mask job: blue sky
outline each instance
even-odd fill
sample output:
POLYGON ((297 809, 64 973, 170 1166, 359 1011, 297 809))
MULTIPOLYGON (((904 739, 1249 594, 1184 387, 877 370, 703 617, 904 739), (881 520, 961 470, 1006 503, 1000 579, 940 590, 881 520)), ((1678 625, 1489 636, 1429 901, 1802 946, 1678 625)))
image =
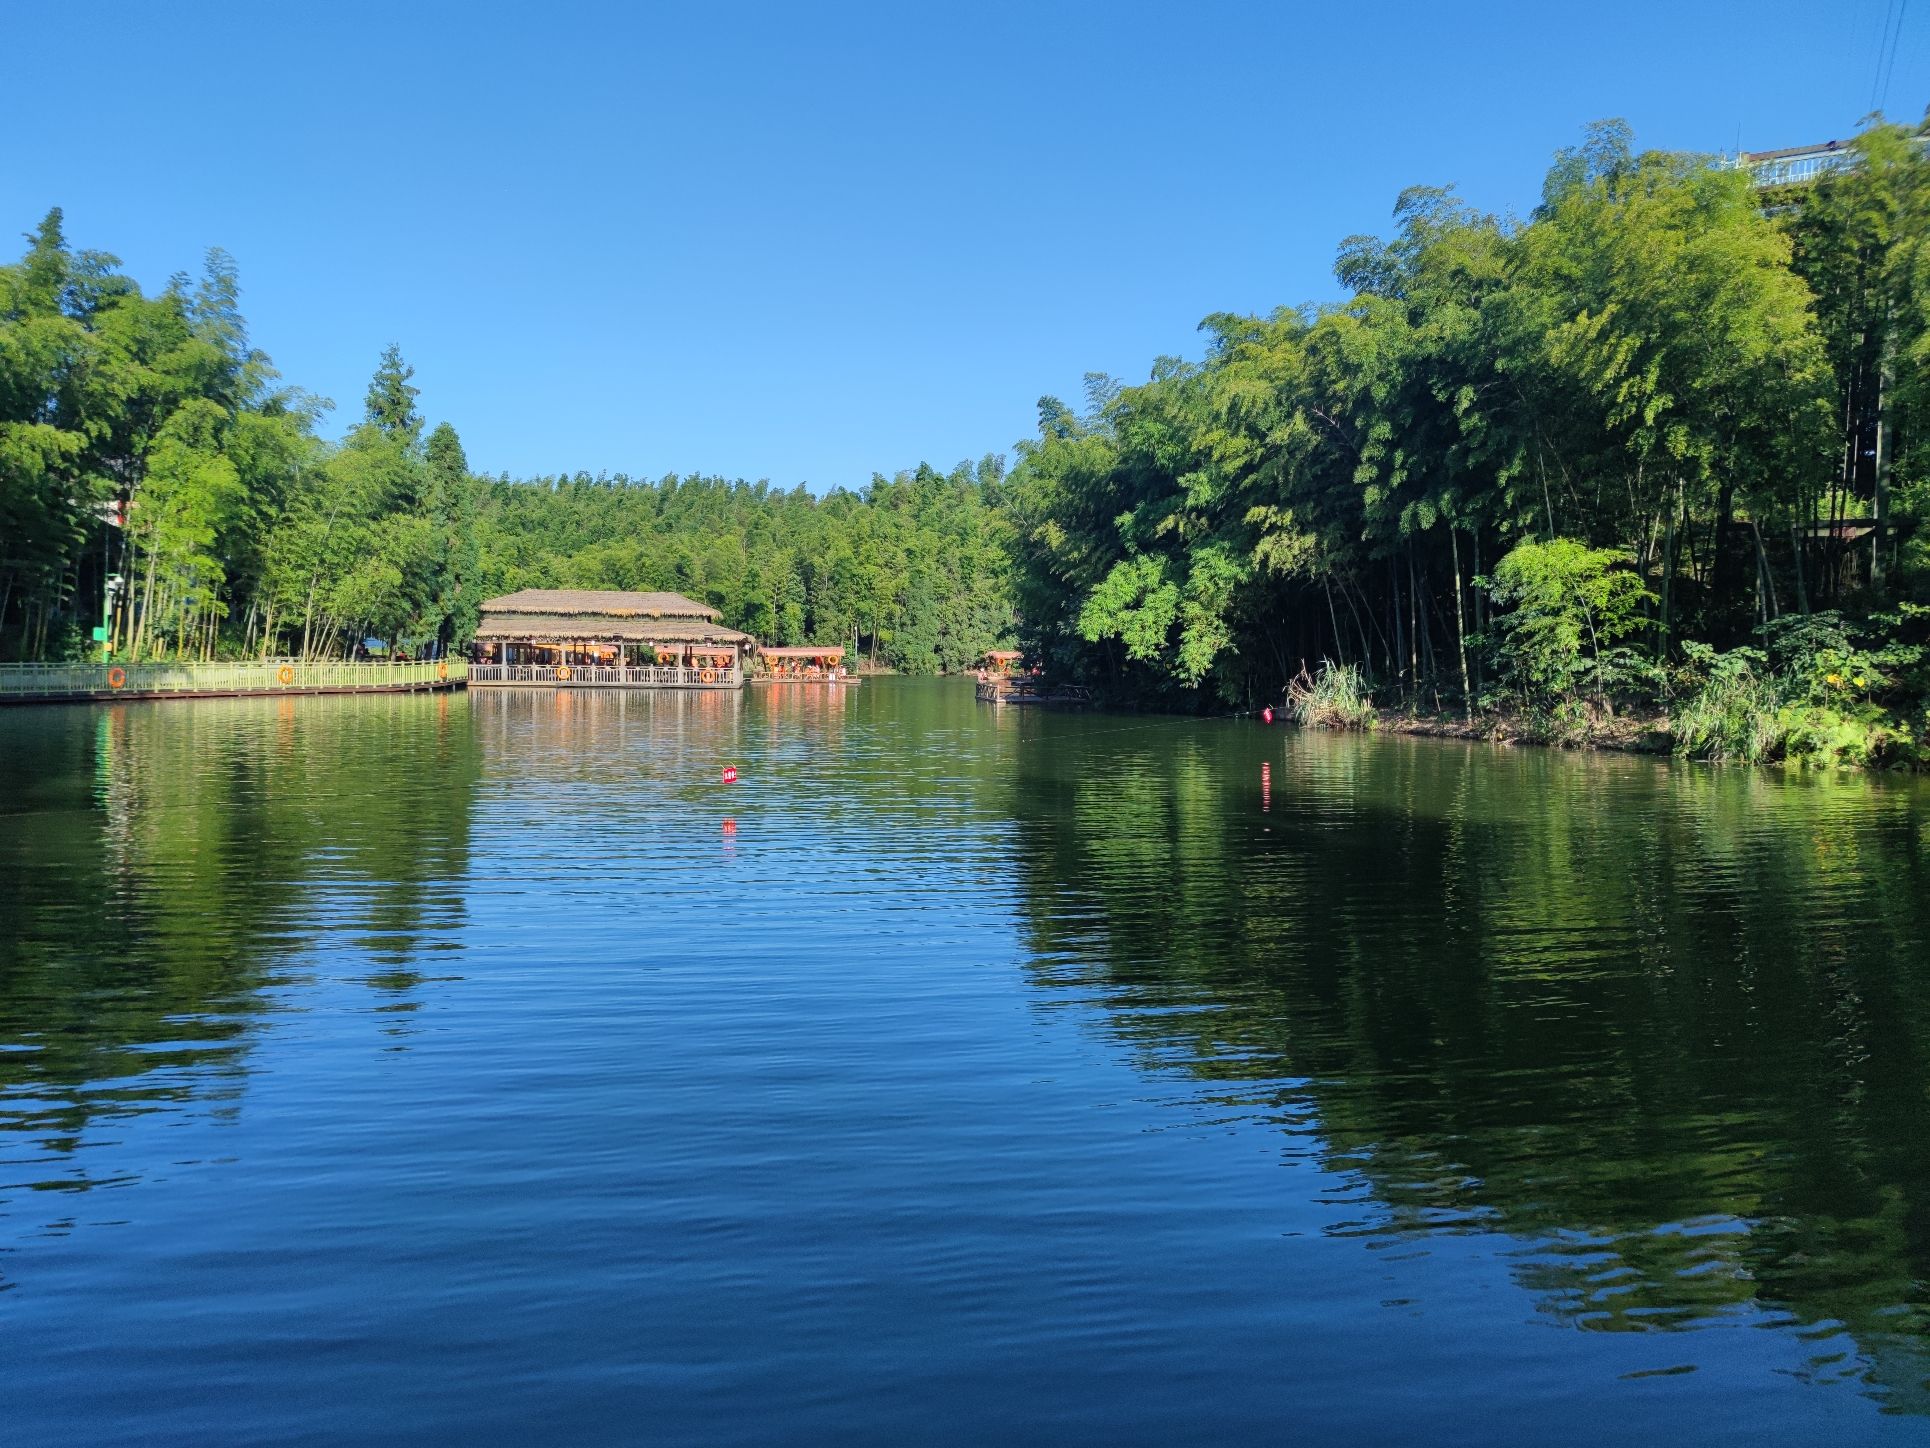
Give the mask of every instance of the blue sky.
MULTIPOLYGON (((51 204, 65 207, 73 244, 112 251, 149 288, 219 244, 238 258, 253 335, 291 381, 338 401, 331 431, 358 415, 368 374, 390 340, 416 365, 425 413, 456 424, 479 470, 712 472, 822 487, 1006 449, 1031 430, 1040 393, 1076 397, 1088 369, 1139 380, 1159 353, 1198 356, 1201 316, 1331 298, 1334 244, 1349 233, 1382 230, 1404 185, 1454 182, 1478 206, 1527 211, 1550 155, 1595 117, 1625 116, 1645 146, 1756 149, 1851 134, 1871 103, 1882 26, 1899 0, 1737 4, 1202 3, 789 5, 521 4, 77 4, 0 10, 9 57, 0 118, 15 141, 0 168, 0 225, 24 233, 51 204)), ((1886 99, 1891 116, 1914 120, 1930 97, 1930 3, 1905 17, 1886 99)))

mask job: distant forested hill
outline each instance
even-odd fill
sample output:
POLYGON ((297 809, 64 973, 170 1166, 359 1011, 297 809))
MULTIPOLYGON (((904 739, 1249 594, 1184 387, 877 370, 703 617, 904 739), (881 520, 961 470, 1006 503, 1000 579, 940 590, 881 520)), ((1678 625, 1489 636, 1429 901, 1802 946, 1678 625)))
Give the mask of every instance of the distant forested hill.
POLYGON ((676 591, 720 608, 726 622, 775 644, 826 643, 853 647, 882 665, 914 673, 962 669, 1013 633, 1007 560, 998 501, 1003 461, 992 457, 942 473, 926 465, 888 479, 878 475, 859 494, 837 488, 824 495, 709 477, 667 477, 653 484, 617 476, 488 481, 478 504, 482 591, 493 595, 526 587, 570 587, 676 591))

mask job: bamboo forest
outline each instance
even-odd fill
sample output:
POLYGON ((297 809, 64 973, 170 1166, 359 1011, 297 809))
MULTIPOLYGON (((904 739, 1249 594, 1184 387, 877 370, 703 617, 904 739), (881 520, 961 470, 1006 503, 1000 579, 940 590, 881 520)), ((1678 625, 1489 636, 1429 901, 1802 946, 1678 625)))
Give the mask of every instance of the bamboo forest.
POLYGON ((1556 158, 1524 215, 1485 214, 1438 185, 1401 193, 1387 234, 1339 242, 1336 299, 1205 318, 1200 360, 1160 357, 1137 386, 1092 373, 1077 405, 1042 397, 1036 436, 945 471, 926 466, 823 489, 701 476, 495 476, 473 469, 452 422, 427 423, 403 352, 387 348, 352 419, 330 436, 331 403, 284 381, 248 335, 236 263, 221 250, 151 293, 48 213, 0 282, 0 656, 18 659, 328 657, 372 646, 437 657, 466 647, 483 597, 525 588, 675 589, 770 644, 842 644, 880 670, 955 673, 998 645, 1113 702, 1204 714, 1284 707, 1304 721, 1348 728, 1419 723, 1569 742, 1657 739, 1695 758, 1914 766, 1930 756, 1930 164, 1923 129, 1874 121, 1842 164, 1800 183, 1769 185, 1718 156, 1638 150, 1622 122, 1596 123, 1556 158))

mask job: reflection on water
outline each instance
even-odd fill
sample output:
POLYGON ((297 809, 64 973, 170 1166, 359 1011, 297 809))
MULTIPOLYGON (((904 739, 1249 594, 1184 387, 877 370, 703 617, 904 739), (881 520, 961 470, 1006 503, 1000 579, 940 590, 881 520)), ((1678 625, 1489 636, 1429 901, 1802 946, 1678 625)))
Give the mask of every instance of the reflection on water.
POLYGON ((662 1442, 1273 1441, 1621 1441, 1643 1433, 1751 1443, 1922 1439, 1930 1420, 1930 901, 1925 790, 1907 781, 1779 775, 1204 723, 982 709, 966 683, 869 682, 859 688, 672 694, 507 689, 461 696, 244 701, 0 712, 0 1377, 19 1385, 24 1441, 634 1441, 640 1421, 662 1442))
POLYGON ((17 1192, 75 1191, 128 1181, 128 1163, 86 1147, 105 1123, 154 1112, 235 1110, 243 1095, 254 1024, 300 981, 288 971, 307 945, 323 937, 350 953, 383 1012, 407 1013, 427 955, 462 925, 469 803, 477 763, 467 708, 449 696, 216 702, 183 707, 23 710, 0 721, 0 898, 8 903, 0 940, 0 1129, 24 1133, 0 1139, 0 1215, 62 1226, 67 1219, 17 1192))
POLYGON ((1752 1308, 1825 1344, 1810 1360, 1820 1376, 1866 1376, 1891 1406, 1924 1412, 1930 1305, 1930 890, 1924 793, 1906 782, 1677 768, 1635 759, 1325 737, 1241 738, 1160 729, 1144 739, 1069 729, 1023 760, 1015 791, 1034 971, 1046 986, 1099 992, 1106 1027, 1151 1072, 1184 1072, 1209 1082, 1220 1119, 1269 1124, 1351 1184, 1326 1231, 1420 1244, 1442 1234, 1507 1233, 1515 1276, 1553 1321, 1592 1332, 1679 1329, 1752 1308))

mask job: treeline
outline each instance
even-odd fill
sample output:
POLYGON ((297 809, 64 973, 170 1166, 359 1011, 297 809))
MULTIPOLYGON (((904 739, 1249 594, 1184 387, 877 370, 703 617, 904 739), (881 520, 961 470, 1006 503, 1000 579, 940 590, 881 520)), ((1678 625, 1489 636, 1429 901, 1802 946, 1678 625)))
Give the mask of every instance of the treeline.
POLYGON ((999 501, 1003 462, 993 455, 945 474, 926 466, 888 478, 876 475, 860 493, 837 488, 823 495, 719 478, 669 476, 655 483, 588 475, 490 483, 482 496, 478 534, 486 591, 494 595, 530 586, 670 590, 710 603, 732 625, 774 644, 837 643, 882 666, 913 673, 960 670, 1011 636, 1013 624, 999 501))
POLYGON ((473 632, 479 598, 528 586, 671 589, 703 599, 764 641, 837 643, 907 672, 960 668, 1017 631, 1038 662, 1120 697, 1198 708, 1287 702, 1305 717, 1365 723, 1380 708, 1525 717, 1552 734, 1589 732, 1610 716, 1663 714, 1682 748, 1713 757, 1909 760, 1930 732, 1930 382, 1930 164, 1922 131, 1872 124, 1842 164, 1808 183, 1760 189, 1748 171, 1700 156, 1635 151, 1621 123, 1603 123, 1558 157, 1527 220, 1485 215, 1437 187, 1403 193, 1392 236, 1347 238, 1335 266, 1346 300, 1258 316, 1211 316, 1203 361, 1159 360, 1139 387, 1092 376, 1082 410, 1048 397, 1009 477, 996 456, 942 474, 928 467, 823 495, 706 477, 477 479, 447 423, 425 436, 409 368, 391 347, 370 386, 361 422, 336 443, 316 431, 328 404, 283 384, 246 336, 233 263, 211 251, 203 276, 146 296, 109 255, 70 249, 54 211, 0 276, 0 655, 99 658, 89 630, 103 624, 112 657, 341 653, 370 636, 417 651, 459 649, 473 632))
POLYGON ((1403 193, 1393 236, 1347 238, 1335 266, 1346 300, 1259 317, 1210 316, 1203 362, 1161 359, 1140 387, 1092 376, 1084 411, 1042 398, 1038 438, 1023 444, 1007 490, 1019 605, 1030 647, 1059 670, 1132 696, 1189 704, 1279 702, 1290 683, 1303 709, 1339 699, 1460 712, 1504 704, 1576 726, 1626 705, 1660 705, 1700 728, 1698 752, 1765 757, 1810 749, 1846 757, 1907 756, 1921 730, 1926 589, 1930 589, 1930 435, 1924 362, 1930 351, 1930 168, 1918 134, 1885 124, 1865 130, 1850 163, 1807 185, 1759 191, 1749 172, 1699 156, 1633 151, 1626 126, 1604 122, 1556 160, 1532 217, 1520 222, 1476 211, 1442 188, 1403 193))
POLYGON ((408 368, 391 347, 369 388, 364 420, 340 443, 323 443, 315 429, 331 404, 281 383, 267 356, 249 344, 232 259, 212 249, 198 283, 177 275, 155 296, 146 295, 109 254, 71 249, 55 209, 31 235, 24 259, 0 270, 0 654, 10 657, 206 658, 230 654, 347 652, 370 634, 448 648, 474 626, 473 487, 456 433, 444 423, 425 439, 408 368), (90 636, 97 626, 108 634, 104 651, 90 636))
POLYGON ((215 249, 196 283, 179 275, 150 297, 107 254, 70 248, 57 209, 39 225, 21 262, 0 268, 0 658, 126 659, 348 654, 372 639, 420 654, 459 650, 473 634, 481 598, 527 586, 669 589, 699 597, 766 642, 849 644, 879 664, 912 671, 961 668, 1010 635, 1013 622, 997 505, 1002 459, 939 473, 928 467, 822 496, 712 478, 486 480, 471 475, 457 432, 446 422, 426 433, 409 367, 391 346, 370 382, 361 421, 336 443, 316 430, 332 404, 281 383, 267 356, 249 343, 233 261, 215 249))

